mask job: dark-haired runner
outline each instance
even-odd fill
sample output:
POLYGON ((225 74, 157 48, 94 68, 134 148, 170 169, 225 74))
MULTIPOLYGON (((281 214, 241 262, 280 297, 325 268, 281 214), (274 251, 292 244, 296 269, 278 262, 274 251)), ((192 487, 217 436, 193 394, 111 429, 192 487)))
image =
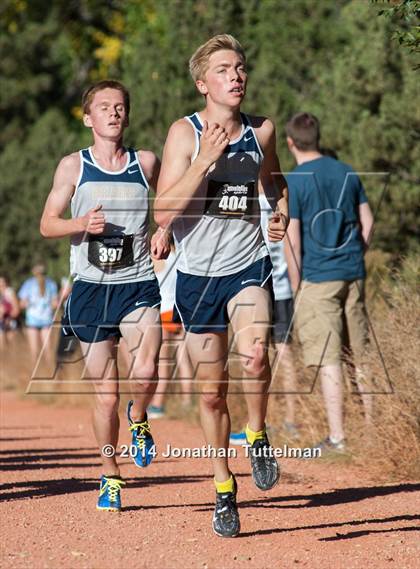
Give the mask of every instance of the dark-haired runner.
MULTIPOLYGON (((145 410, 156 388, 157 362, 161 340, 159 308, 160 296, 149 253, 149 184, 155 188, 159 171, 159 160, 152 152, 123 147, 123 133, 128 124, 130 105, 129 93, 120 82, 103 80, 86 91, 83 97, 84 125, 92 130, 94 145, 64 157, 57 168, 52 189, 47 200, 41 222, 41 233, 48 238, 71 237, 71 269, 74 285, 66 304, 63 324, 65 332, 75 334, 80 340, 85 360, 85 373, 95 386, 93 421, 96 438, 102 453, 103 472, 97 508, 117 511, 121 509, 120 490, 123 483, 114 452, 117 446, 119 429, 119 389, 117 359, 118 338, 123 336, 135 358, 130 374, 134 388, 134 397, 127 410, 133 445, 133 457, 137 466, 147 466, 153 458, 154 446, 145 410), (71 203, 72 219, 64 219, 63 214, 71 203)), ((164 231, 158 229, 152 240, 152 250, 158 258, 169 254, 169 243, 164 231)))

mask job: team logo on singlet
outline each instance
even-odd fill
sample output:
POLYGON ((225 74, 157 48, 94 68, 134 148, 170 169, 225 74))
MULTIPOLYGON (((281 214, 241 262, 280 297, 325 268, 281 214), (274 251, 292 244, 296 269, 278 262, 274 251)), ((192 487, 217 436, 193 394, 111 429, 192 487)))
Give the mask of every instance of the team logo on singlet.
POLYGON ((236 184, 229 182, 218 181, 209 179, 208 184, 207 198, 205 208, 205 214, 211 216, 225 218, 242 218, 251 216, 253 211, 253 204, 256 193, 255 187, 256 185, 255 181, 236 184))

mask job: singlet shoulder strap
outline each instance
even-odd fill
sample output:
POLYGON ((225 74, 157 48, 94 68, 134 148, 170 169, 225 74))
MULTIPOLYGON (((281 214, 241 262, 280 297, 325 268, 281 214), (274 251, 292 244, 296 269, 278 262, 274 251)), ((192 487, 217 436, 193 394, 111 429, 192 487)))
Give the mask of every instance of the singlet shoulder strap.
POLYGON ((89 151, 89 148, 85 148, 80 151, 82 161, 86 162, 91 165, 94 165, 91 155, 89 151))
POLYGON ((260 153, 261 158, 264 158, 264 154, 256 134, 255 130, 252 125, 249 116, 244 113, 240 112, 244 127, 244 135, 245 137, 245 133, 251 132, 253 136, 259 155, 260 153))
POLYGON ((183 117, 187 120, 187 121, 191 123, 195 131, 196 130, 200 135, 202 131, 202 125, 198 115, 198 113, 194 113, 191 115, 183 117))
POLYGON ((245 128, 246 127, 251 126, 250 120, 246 114, 241 112, 240 114, 242 121, 242 122, 245 128))
POLYGON ((135 148, 130 147, 126 149, 129 153, 130 158, 129 163, 127 167, 127 171, 129 172, 131 168, 138 166, 140 178, 141 178, 141 182, 148 191, 149 189, 149 183, 141 165, 140 159, 139 158, 138 153, 135 148))
POLYGON ((193 154, 190 161, 194 161, 198 154, 199 150, 201 131, 202 133, 202 125, 197 113, 194 113, 191 115, 183 117, 192 125, 194 131, 195 137, 195 149, 193 154))
POLYGON ((137 164, 138 160, 137 159, 137 153, 135 149, 131 147, 130 146, 127 150, 129 154, 129 160, 127 168, 130 168, 137 164))
POLYGON ((79 149, 80 165, 79 173, 78 177, 74 192, 72 198, 73 199, 75 194, 81 183, 83 176, 85 163, 90 164, 92 167, 93 165, 88 149, 81 149, 80 151, 79 149))

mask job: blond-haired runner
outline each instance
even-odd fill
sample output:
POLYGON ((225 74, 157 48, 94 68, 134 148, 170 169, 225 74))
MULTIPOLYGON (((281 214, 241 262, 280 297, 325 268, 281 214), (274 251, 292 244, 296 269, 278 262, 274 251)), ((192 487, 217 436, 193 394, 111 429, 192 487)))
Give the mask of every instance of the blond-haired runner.
MULTIPOLYGON (((41 222, 41 233, 48 238, 71 237, 71 269, 74 285, 66 304, 62 326, 67 334, 75 334, 80 340, 88 376, 95 388, 93 423, 98 446, 102 451, 103 474, 101 479, 98 509, 121 510, 120 490, 123 483, 115 455, 119 433, 119 387, 117 361, 118 337, 123 336, 135 358, 130 377, 133 382, 133 399, 128 406, 127 413, 132 439, 132 455, 137 466, 146 467, 153 458, 154 446, 145 410, 156 388, 157 362, 161 340, 159 308, 160 296, 149 253, 149 184, 155 188, 159 171, 159 160, 152 152, 123 147, 123 133, 128 124, 130 105, 129 92, 120 82, 102 81, 88 89, 83 96, 84 125, 92 130, 94 145, 64 157, 56 170, 53 186, 46 203, 41 222), (64 219, 63 214, 71 202, 72 219, 64 219)), ((152 238, 152 251, 159 257, 169 254, 169 242, 164 231, 159 230, 152 238)))
POLYGON ((178 254, 176 308, 187 332, 187 342, 197 381, 201 388, 200 405, 202 427, 207 443, 218 452, 212 460, 217 495, 212 527, 217 535, 229 537, 239 534, 240 526, 236 503, 236 481, 230 470, 226 457, 230 430, 230 420, 226 400, 228 385, 227 367, 228 349, 227 325, 231 323, 244 377, 249 420, 245 431, 252 450, 251 455, 253 479, 260 489, 269 490, 279 479, 279 470, 267 438, 265 427, 268 388, 271 378, 267 347, 269 341, 272 305, 271 264, 261 231, 257 184, 262 184, 274 212, 268 231, 270 239, 281 240, 285 233, 288 218, 286 182, 280 173, 273 122, 264 117, 247 116, 239 111, 246 92, 247 80, 246 59, 242 47, 231 35, 223 34, 214 37, 197 49, 190 61, 190 71, 197 88, 206 101, 201 111, 176 121, 171 127, 165 145, 155 207, 155 220, 163 227, 172 226, 178 254))

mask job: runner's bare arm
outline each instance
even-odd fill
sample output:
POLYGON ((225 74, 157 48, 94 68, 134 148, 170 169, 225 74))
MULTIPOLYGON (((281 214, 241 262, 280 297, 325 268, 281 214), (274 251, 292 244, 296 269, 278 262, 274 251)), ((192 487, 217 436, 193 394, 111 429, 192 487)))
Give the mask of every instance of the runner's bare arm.
POLYGON ((187 207, 211 165, 220 157, 224 149, 229 144, 229 139, 225 130, 217 124, 208 125, 205 120, 204 123, 200 143, 200 149, 197 157, 192 164, 191 160, 195 146, 195 137, 192 127, 183 118, 171 125, 163 152, 162 165, 154 207, 155 211, 155 222, 162 227, 168 227, 175 217, 179 216, 187 207))
POLYGON ((159 227, 156 232, 152 235, 151 240, 151 254, 152 258, 158 260, 162 259, 166 259, 169 255, 170 251, 171 237, 172 233, 169 227, 165 229, 159 227))
POLYGON ((159 158, 151 151, 143 150, 138 150, 137 152, 139 161, 142 169, 146 177, 149 184, 155 193, 159 176, 161 165, 159 158))
MULTIPOLYGON (((152 151, 138 151, 138 157, 143 171, 153 191, 156 192, 156 189, 160 171, 161 164, 159 159, 152 151)), ((171 236, 170 229, 166 230, 159 227, 151 238, 151 254, 154 259, 165 259, 169 256, 171 236)))
POLYGON ((372 212, 368 202, 366 202, 359 205, 359 222, 360 222, 362 238, 365 250, 366 251, 369 247, 371 239, 373 234, 374 226, 374 220, 372 212))
POLYGON ((298 219, 292 218, 289 223, 285 240, 285 254, 287 262, 289 278, 293 292, 296 292, 299 286, 301 279, 301 235, 300 220, 298 219))
POLYGON ((57 168, 54 177, 53 186, 47 199, 41 219, 40 226, 40 231, 43 237, 50 238, 58 238, 82 233, 87 231, 94 234, 102 233, 105 225, 104 214, 100 211, 103 206, 100 205, 90 210, 82 217, 67 219, 61 218, 69 204, 75 189, 80 169, 80 158, 77 152, 63 158, 57 168))
POLYGON ((275 209, 268 226, 268 236, 270 241, 279 241, 283 239, 286 231, 289 219, 288 208, 288 193, 286 181, 281 171, 280 165, 276 149, 276 137, 274 124, 269 119, 265 119, 259 127, 255 128, 256 133, 264 154, 264 158, 260 173, 259 182, 268 200, 275 209))

